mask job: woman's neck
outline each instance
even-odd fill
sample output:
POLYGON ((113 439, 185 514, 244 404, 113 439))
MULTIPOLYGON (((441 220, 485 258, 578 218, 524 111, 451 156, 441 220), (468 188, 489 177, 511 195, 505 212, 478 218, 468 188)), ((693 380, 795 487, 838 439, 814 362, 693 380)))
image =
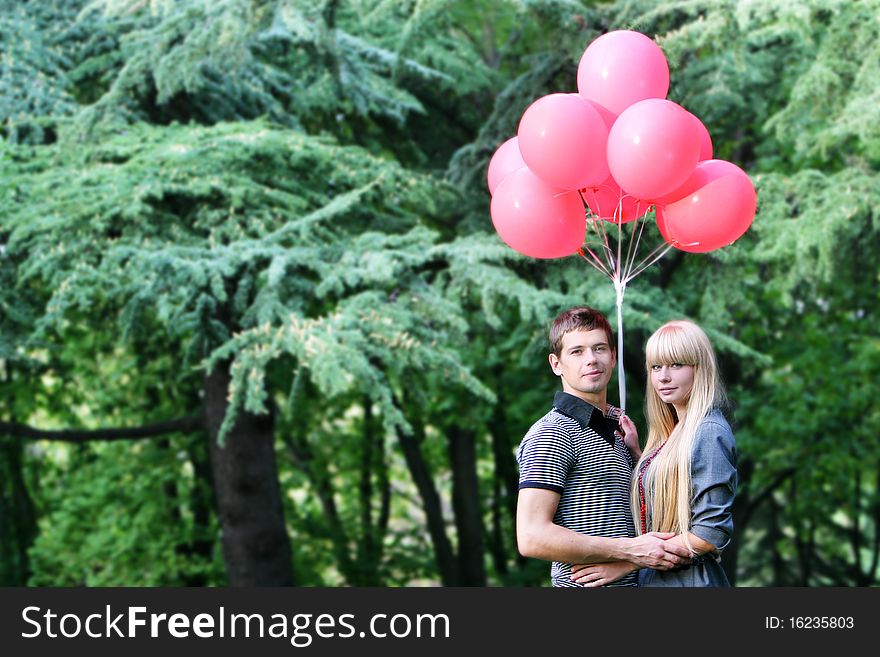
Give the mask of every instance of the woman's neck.
POLYGON ((686 414, 687 409, 686 405, 681 406, 677 405, 673 405, 675 409, 677 417, 677 420, 676 424, 680 424, 684 422, 686 414))

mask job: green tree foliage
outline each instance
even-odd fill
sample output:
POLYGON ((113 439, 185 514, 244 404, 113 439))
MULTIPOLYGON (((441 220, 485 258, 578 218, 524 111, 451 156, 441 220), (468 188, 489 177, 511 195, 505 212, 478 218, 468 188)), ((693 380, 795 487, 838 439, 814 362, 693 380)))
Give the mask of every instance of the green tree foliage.
MULTIPOLYGON (((736 413, 741 459, 736 541, 724 559, 741 584, 876 585, 878 561, 878 415, 871 388, 878 367, 878 239, 877 2, 708 0, 667 2, 290 0, 34 0, 0 3, 0 149, 0 422, 10 436, 0 446, 0 512, 14 519, 0 534, 4 582, 40 584, 224 584, 232 571, 217 538, 228 521, 210 441, 237 440, 237 426, 265 427, 276 459, 284 535, 291 537, 293 570, 298 584, 545 584, 546 565, 518 557, 513 539, 516 481, 514 448, 530 424, 545 411, 558 382, 546 372, 546 323, 565 305, 587 302, 614 315, 611 283, 578 258, 538 263, 511 252, 491 231, 484 171, 495 148, 514 133, 524 108, 543 93, 573 90, 583 47, 605 30, 629 28, 655 35, 672 67, 670 96, 705 121, 719 156, 747 169, 759 190, 759 210, 753 228, 732 247, 702 256, 672 252, 629 285, 625 305, 628 410, 642 426, 643 339, 663 321, 685 314, 704 324, 718 349, 736 413), (227 375, 216 436, 203 420, 173 422, 169 434, 110 444, 93 442, 107 426, 130 431, 169 418, 200 418, 211 405, 210 371, 227 375), (82 444, 21 441, 67 428, 82 444)), ((645 252, 661 241, 651 225, 642 237, 645 252)))

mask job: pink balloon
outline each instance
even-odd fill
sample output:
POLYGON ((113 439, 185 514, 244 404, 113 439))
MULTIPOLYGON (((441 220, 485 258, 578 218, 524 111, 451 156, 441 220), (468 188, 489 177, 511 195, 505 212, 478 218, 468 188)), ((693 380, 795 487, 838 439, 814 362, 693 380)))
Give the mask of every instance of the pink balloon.
POLYGON ((713 144, 708 130, 700 119, 691 113, 690 113, 697 125, 700 136, 700 146, 699 161, 711 160, 713 156, 713 144))
POLYGON ((608 128, 601 114, 589 103, 575 94, 560 94, 547 95, 534 102, 524 113, 518 128, 519 148, 525 162, 534 173, 548 184, 558 188, 574 190, 601 182, 607 174, 606 153, 608 128))
POLYGON ((679 250, 695 253, 707 252, 730 244, 743 235, 752 223, 755 214, 757 197, 753 184, 745 172, 732 163, 720 160, 710 160, 700 163, 687 184, 688 188, 695 187, 694 191, 674 202, 657 208, 657 224, 664 239, 679 250))
POLYGON ((608 164, 612 175, 624 191, 642 200, 652 201, 675 190, 685 182, 696 166, 700 151, 700 137, 699 130, 690 113, 671 101, 656 99, 648 99, 637 102, 622 112, 615 122, 609 134, 608 145, 608 164))
POLYGON ((516 251, 533 258, 558 258, 573 254, 583 245, 586 229, 585 214, 582 202, 577 192, 562 190, 548 185, 527 168, 522 168, 509 174, 496 188, 490 207, 493 224, 502 240, 516 251))
POLYGON ((670 193, 654 200, 657 205, 668 205, 692 194, 712 181, 720 177, 734 173, 746 174, 738 167, 727 161, 722 160, 710 159, 698 163, 691 175, 682 185, 670 193))
POLYGON ((614 178, 610 176, 600 185, 595 187, 582 189, 581 192, 592 213, 600 218, 613 223, 627 223, 635 220, 644 215, 650 207, 650 203, 642 202, 621 191, 614 178))
POLYGON ((622 30, 607 33, 592 41, 583 54, 579 64, 577 79, 578 91, 583 98, 595 101, 617 115, 636 102, 650 98, 666 98, 669 86, 669 70, 665 56, 657 44, 645 35, 634 31, 622 30))
POLYGON ((512 137, 506 141, 498 148, 490 161, 487 176, 487 180, 490 194, 493 194, 499 183, 509 174, 518 169, 526 166, 519 150, 517 137, 512 137))

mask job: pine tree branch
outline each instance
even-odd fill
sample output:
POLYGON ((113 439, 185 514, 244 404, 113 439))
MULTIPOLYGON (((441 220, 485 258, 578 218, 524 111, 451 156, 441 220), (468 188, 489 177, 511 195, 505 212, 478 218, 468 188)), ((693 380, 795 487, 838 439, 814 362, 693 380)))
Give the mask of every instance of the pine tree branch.
POLYGON ((19 438, 41 440, 54 440, 77 443, 82 443, 92 441, 105 441, 126 440, 150 438, 176 432, 191 432, 203 429, 205 425, 202 413, 198 412, 192 415, 161 422, 134 427, 107 428, 94 430, 78 430, 74 429, 52 430, 42 429, 19 423, 0 422, 0 435, 6 435, 19 438))

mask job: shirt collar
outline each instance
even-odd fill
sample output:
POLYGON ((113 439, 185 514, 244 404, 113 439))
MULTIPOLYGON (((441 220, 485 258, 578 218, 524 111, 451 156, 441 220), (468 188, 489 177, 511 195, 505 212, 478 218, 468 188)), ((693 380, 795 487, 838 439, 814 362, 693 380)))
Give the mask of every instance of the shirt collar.
MULTIPOLYGON (((591 428, 605 440, 613 446, 615 441, 614 432, 619 429, 617 421, 611 417, 607 417, 599 409, 582 399, 563 391, 557 391, 554 398, 554 407, 561 413, 577 421, 583 429, 591 428)), ((617 410, 609 406, 607 410, 617 410)), ((608 414, 613 415, 613 411, 608 414)))

